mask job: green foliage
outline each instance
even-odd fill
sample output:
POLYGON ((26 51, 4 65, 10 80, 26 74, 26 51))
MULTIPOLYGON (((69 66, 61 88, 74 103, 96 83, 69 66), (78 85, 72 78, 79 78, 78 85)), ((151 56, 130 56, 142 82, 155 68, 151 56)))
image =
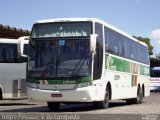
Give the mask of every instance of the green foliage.
POLYGON ((153 47, 150 43, 150 39, 148 38, 144 38, 142 37, 132 36, 138 40, 143 42, 147 44, 149 53, 149 55, 153 55, 153 47))

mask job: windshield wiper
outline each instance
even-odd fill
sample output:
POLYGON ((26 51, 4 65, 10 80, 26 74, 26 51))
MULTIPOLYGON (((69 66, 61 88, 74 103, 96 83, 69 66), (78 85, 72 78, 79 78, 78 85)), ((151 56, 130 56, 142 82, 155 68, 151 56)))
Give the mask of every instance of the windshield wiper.
MULTIPOLYGON (((88 54, 84 54, 80 59, 73 70, 72 69, 72 74, 75 70, 76 72, 76 69, 78 69, 77 72, 78 73, 79 73, 83 66, 83 65, 87 59, 87 57, 88 59, 90 55, 89 54, 91 53, 86 53, 88 54), (80 66, 79 69, 78 68, 78 66, 80 66), (80 65, 80 63, 81 63, 81 64, 80 65)), ((87 71, 87 69, 85 73, 84 71, 84 76, 85 74, 87 71)))

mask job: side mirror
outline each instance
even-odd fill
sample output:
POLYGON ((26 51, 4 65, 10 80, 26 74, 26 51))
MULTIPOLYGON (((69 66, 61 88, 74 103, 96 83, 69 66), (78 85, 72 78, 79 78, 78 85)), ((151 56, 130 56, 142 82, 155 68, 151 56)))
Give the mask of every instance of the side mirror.
POLYGON ((27 55, 21 55, 21 57, 26 58, 27 58, 27 55))
POLYGON ((96 42, 97 34, 91 34, 90 37, 90 52, 95 53, 96 53, 96 42))
POLYGON ((19 61, 20 63, 24 62, 27 62, 28 60, 27 56, 23 55, 24 56, 19 56, 18 62, 19 61))
POLYGON ((28 58, 26 57, 28 56, 24 54, 25 47, 23 46, 28 45, 30 38, 29 36, 24 36, 19 38, 18 39, 18 55, 24 57, 28 58))

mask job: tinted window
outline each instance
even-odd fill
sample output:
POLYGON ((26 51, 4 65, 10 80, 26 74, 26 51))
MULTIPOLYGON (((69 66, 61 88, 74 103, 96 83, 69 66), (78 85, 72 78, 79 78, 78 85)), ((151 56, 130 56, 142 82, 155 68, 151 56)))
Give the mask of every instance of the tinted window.
POLYGON ((17 45, 15 44, 2 44, 1 42, 0 47, 0 62, 3 63, 10 63, 17 62, 17 45))
POLYGON ((160 67, 151 67, 150 70, 150 77, 160 77, 160 67))
POLYGON ((130 59, 134 60, 138 60, 136 58, 137 55, 136 50, 136 45, 137 47, 136 42, 133 41, 129 39, 128 41, 130 42, 130 48, 129 49, 131 50, 131 54, 130 59))
POLYGON ((91 69, 91 61, 89 51, 89 39, 65 39, 61 40, 47 39, 49 40, 38 41, 40 40, 35 40, 36 47, 31 49, 30 56, 31 58, 29 64, 29 72, 30 76, 35 77, 39 77, 42 75, 49 78, 54 78, 59 77, 57 78, 64 77, 70 77, 75 76, 73 77, 84 76, 89 76, 91 72, 90 67, 91 69), (43 73, 48 73, 46 74, 43 73))
POLYGON ((22 54, 27 55, 28 55, 29 51, 29 45, 28 44, 24 44, 24 53, 22 54))
POLYGON ((95 24, 95 33, 98 35, 96 41, 96 54, 94 58, 94 72, 93 76, 94 74, 93 79, 95 80, 96 79, 100 79, 101 78, 102 70, 103 56, 103 31, 102 24, 96 23, 95 24))
POLYGON ((106 27, 105 28, 105 51, 110 53, 113 54, 127 58, 133 60, 141 62, 147 64, 149 64, 148 50, 147 47, 144 46, 136 42, 131 39, 120 34, 106 27))
POLYGON ((105 27, 105 40, 106 44, 105 42, 106 53, 107 52, 120 56, 124 56, 124 55, 123 40, 121 39, 123 39, 121 35, 118 33, 112 30, 105 27))
POLYGON ((123 37, 124 43, 124 57, 130 59, 131 57, 130 58, 131 55, 130 42, 126 37, 123 37))
POLYGON ((140 60, 139 58, 140 62, 146 63, 144 64, 149 64, 148 50, 147 47, 144 46, 140 46, 140 60))

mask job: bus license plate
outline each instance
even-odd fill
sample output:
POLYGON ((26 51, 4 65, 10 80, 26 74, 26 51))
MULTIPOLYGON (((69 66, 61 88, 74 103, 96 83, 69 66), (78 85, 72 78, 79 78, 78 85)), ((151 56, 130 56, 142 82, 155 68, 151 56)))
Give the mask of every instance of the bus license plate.
POLYGON ((62 94, 51 94, 51 97, 62 97, 62 94))

